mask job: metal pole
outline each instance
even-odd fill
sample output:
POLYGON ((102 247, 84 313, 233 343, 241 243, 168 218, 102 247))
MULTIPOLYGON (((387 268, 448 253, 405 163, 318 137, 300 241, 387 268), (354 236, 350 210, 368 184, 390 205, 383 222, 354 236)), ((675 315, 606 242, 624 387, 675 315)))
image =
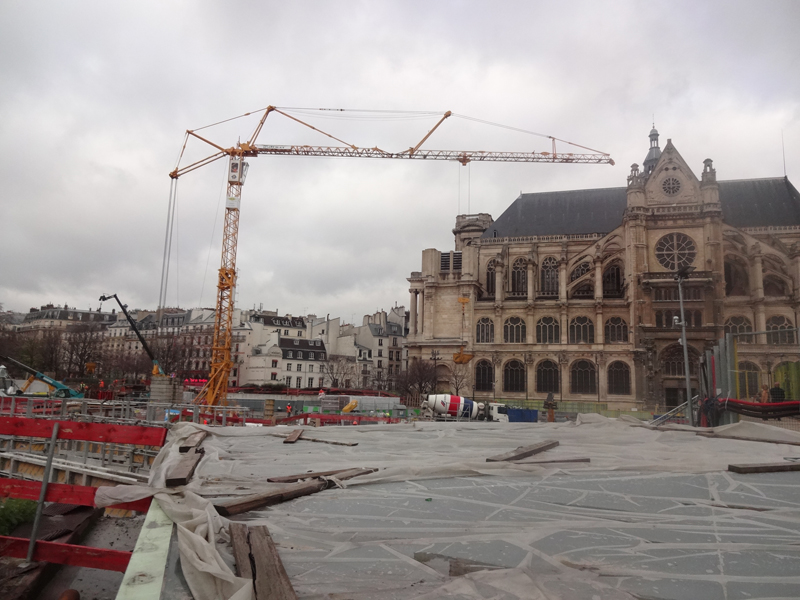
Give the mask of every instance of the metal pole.
POLYGON ((681 342, 683 347, 685 378, 687 404, 690 420, 690 425, 695 426, 691 388, 689 365, 687 341, 686 338, 686 323, 684 309, 683 294, 682 287, 683 277, 677 277, 678 284, 682 331, 681 338, 681 342))
POLYGON ((27 563, 31 563, 33 556, 39 527, 51 473, 52 465, 59 428, 59 422, 55 421, 53 424, 47 460, 44 471, 39 500, 37 506, 26 559, 27 563))

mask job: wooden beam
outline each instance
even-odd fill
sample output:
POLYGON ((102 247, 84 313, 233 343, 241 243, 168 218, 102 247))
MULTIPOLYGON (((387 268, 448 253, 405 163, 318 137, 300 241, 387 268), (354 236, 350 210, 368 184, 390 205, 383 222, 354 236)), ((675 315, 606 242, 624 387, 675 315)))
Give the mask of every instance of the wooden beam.
MULTIPOLYGON (((94 507, 97 487, 83 486, 55 483, 50 483, 47 490, 45 501, 94 507)), ((0 497, 10 497, 38 501, 42 483, 38 481, 30 481, 4 478, 0 478, 0 497)), ((122 503, 107 507, 109 508, 147 512, 151 502, 151 498, 146 498, 137 501, 122 503)))
POLYGON ((541 464, 564 463, 589 463, 591 458, 583 458, 571 458, 535 460, 527 461, 528 460, 514 461, 522 464, 541 464))
MULTIPOLYGON (((163 446, 167 433, 167 429, 163 427, 151 427, 78 422, 74 421, 59 421, 59 434, 58 439, 116 443, 117 444, 132 444, 148 446, 163 446)), ((55 420, 24 418, 20 417, 0 417, 0 435, 24 436, 29 437, 50 438, 55 420)))
POLYGON ((777 463, 762 463, 748 464, 728 465, 728 471, 741 474, 762 473, 800 471, 800 462, 787 462, 777 463))
MULTIPOLYGON (((131 552, 90 547, 37 540, 32 561, 39 562, 47 562, 66 565, 124 572, 131 558, 131 552)), ((0 536, 0 556, 6 556, 25 559, 27 555, 29 540, 21 538, 6 536, 0 536)))
POLYGON ((791 441, 777 440, 764 438, 742 437, 737 437, 718 435, 712 432, 697 432, 696 435, 709 438, 744 441, 781 444, 800 446, 800 441, 791 441))
POLYGON ((187 484, 191 478, 197 466, 203 457, 205 452, 200 448, 192 452, 188 452, 182 456, 179 462, 171 467, 166 476, 166 487, 174 487, 187 484))
POLYGON ((294 475, 269 478, 266 481, 276 483, 292 483, 306 479, 312 479, 321 477, 334 475, 348 471, 349 469, 341 469, 336 470, 317 472, 312 472, 294 475))
POLYGON ((515 461, 546 451, 559 445, 559 442, 554 440, 548 440, 543 442, 529 446, 517 448, 516 450, 503 454, 490 457, 485 460, 488 462, 515 461))
POLYGON ((316 493, 327 488, 328 481, 315 481, 295 484, 273 491, 250 495, 214 504, 215 508, 219 514, 226 517, 284 502, 299 497, 316 493))
POLYGON ((305 430, 299 429, 294 429, 288 437, 283 440, 283 444, 290 443, 295 443, 303 434, 305 430))
POLYGON ((296 600, 297 596, 283 565, 276 547, 266 526, 255 526, 249 528, 249 534, 250 546, 255 568, 254 588, 257 600, 296 600))
MULTIPOLYGON (((338 475, 335 476, 335 478, 341 481, 347 480, 356 477, 374 472, 378 470, 374 468, 358 468, 354 469, 350 469, 342 472, 338 475)), ((332 487, 330 484, 328 487, 332 487)))
POLYGON ((209 433, 205 431, 199 431, 187 437, 183 444, 179 448, 180 453, 185 453, 194 448, 198 448, 209 433))
MULTIPOLYGON (((344 442, 338 441, 326 440, 304 436, 301 440, 306 441, 331 444, 333 445, 350 446, 357 446, 359 442, 344 442)), ((292 434, 272 433, 267 434, 276 437, 285 438, 292 434)))
POLYGON ((236 567, 237 576, 250 579, 253 579, 253 574, 250 553, 250 547, 247 527, 244 523, 231 522, 229 528, 230 535, 236 567))
POLYGON ((160 598, 161 596, 167 560, 173 529, 173 523, 155 499, 151 505, 141 529, 129 564, 117 593, 116 600, 148 600, 160 598))

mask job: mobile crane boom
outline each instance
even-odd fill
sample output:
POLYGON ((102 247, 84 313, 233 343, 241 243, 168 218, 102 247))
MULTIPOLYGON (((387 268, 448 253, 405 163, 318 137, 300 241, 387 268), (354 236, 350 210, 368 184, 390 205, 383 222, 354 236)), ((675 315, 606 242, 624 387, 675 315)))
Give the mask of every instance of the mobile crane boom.
POLYGON ((231 349, 234 291, 236 275, 236 261, 241 193, 249 165, 244 159, 261 155, 407 159, 456 161, 465 166, 471 162, 517 162, 534 163, 615 164, 609 154, 549 136, 541 136, 550 139, 552 151, 534 152, 508 152, 420 150, 421 146, 430 136, 452 113, 448 110, 420 142, 404 151, 390 152, 377 148, 361 148, 333 136, 273 106, 267 106, 249 140, 227 148, 214 143, 191 130, 187 130, 183 150, 191 135, 216 149, 214 154, 183 167, 177 167, 169 174, 173 181, 170 200, 172 204, 179 177, 225 157, 229 157, 227 196, 222 245, 222 255, 217 284, 217 298, 212 353, 211 370, 208 381, 194 402, 212 405, 227 404, 227 392, 229 375, 232 368, 231 349), (273 112, 280 114, 338 142, 344 146, 274 145, 257 145, 256 142, 268 116, 273 112), (566 143, 588 151, 584 153, 565 153, 557 151, 556 142, 566 143))
POLYGON ((55 390, 55 398, 84 398, 83 393, 76 391, 62 383, 10 357, 6 356, 0 355, 0 359, 11 363, 28 373, 35 379, 42 381, 55 390))
POLYGON ((153 363, 152 375, 157 376, 164 376, 165 374, 158 361, 146 342, 144 338, 138 329, 133 319, 127 310, 127 305, 124 305, 115 293, 110 295, 102 295, 98 300, 102 302, 114 298, 117 302, 146 353, 153 363))

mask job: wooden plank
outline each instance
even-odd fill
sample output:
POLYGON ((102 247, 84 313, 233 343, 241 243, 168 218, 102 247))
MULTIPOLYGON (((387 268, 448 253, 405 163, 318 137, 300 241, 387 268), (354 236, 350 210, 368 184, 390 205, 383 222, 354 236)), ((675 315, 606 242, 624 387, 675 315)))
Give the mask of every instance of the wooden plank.
POLYGON ((490 457, 485 460, 488 462, 513 461, 535 455, 555 447, 559 445, 559 442, 555 440, 548 440, 531 446, 521 447, 507 453, 490 457))
POLYGON ((338 475, 335 476, 335 478, 341 481, 347 480, 362 475, 368 474, 376 471, 379 469, 371 468, 357 468, 355 469, 350 469, 342 472, 338 475))
POLYGON ((564 463, 590 463, 590 458, 583 457, 585 458, 572 458, 552 459, 548 459, 527 460, 513 461, 518 462, 521 464, 541 464, 564 463))
POLYGON ((249 529, 249 535, 251 551, 255 567, 254 587, 257 600, 297 600, 297 596, 286 572, 277 549, 266 526, 254 526, 249 529))
POLYGON ((253 574, 250 553, 250 546, 248 536, 248 530, 246 525, 242 523, 231 522, 229 529, 234 558, 236 565, 236 572, 239 577, 253 579, 253 574))
POLYGON ((286 438, 283 441, 283 443, 294 443, 304 434, 304 430, 300 429, 296 429, 286 438))
MULTIPOLYGON (((124 572, 127 567, 131 557, 131 553, 122 551, 43 541, 39 540, 36 545, 33 557, 34 562, 47 562, 66 565, 124 572)), ((29 539, 6 536, 0 536, 0 556, 6 556, 25 559, 27 555, 29 539)))
POLYGON ((737 437, 718 435, 712 432, 697 432, 696 435, 709 438, 731 440, 757 442, 800 446, 800 441, 786 441, 762 438, 742 437, 737 437))
POLYGON ((160 506, 157 500, 153 500, 141 529, 129 564, 118 590, 115 600, 148 600, 161 598, 164 577, 173 529, 173 523, 160 506))
MULTIPOLYGON (((44 501, 95 507, 96 487, 54 483, 49 483, 44 501)), ((41 481, 30 481, 4 478, 0 478, 0 497, 9 497, 39 501, 41 487, 41 481)), ((109 508, 147 512, 151 502, 151 497, 140 500, 108 506, 109 508)))
POLYGON ((742 474, 757 473, 783 472, 792 471, 800 471, 800 462, 783 462, 779 463, 762 463, 748 464, 728 465, 728 471, 742 474))
POLYGON ((179 448, 180 453, 185 453, 194 448, 199 447, 208 434, 208 432, 204 431, 199 431, 187 437, 187 438, 179 448))
MULTIPOLYGON (((301 438, 304 441, 332 444, 332 445, 351 446, 357 446, 359 442, 344 442, 338 441, 326 440, 305 436, 301 438)), ((267 434, 276 437, 285 438, 291 434, 273 433, 269 433, 267 434)))
POLYGON ((219 514, 226 517, 284 502, 299 497, 316 493, 327 488, 328 481, 312 481, 314 482, 298 483, 273 491, 250 495, 214 504, 215 508, 219 514))
POLYGON ((198 448, 193 452, 189 452, 183 455, 179 462, 171 467, 166 477, 166 487, 174 487, 187 484, 191 478, 197 466, 204 455, 203 448, 198 448))
MULTIPOLYGON (((132 444, 148 446, 163 446, 167 433, 167 429, 162 427, 151 427, 78 422, 74 421, 59 421, 59 432, 58 439, 117 443, 118 444, 132 444)), ((54 420, 24 418, 20 417, 0 417, 0 435, 8 435, 47 438, 51 436, 54 420)))
POLYGON ((321 477, 334 475, 345 472, 351 469, 341 469, 336 470, 317 472, 312 472, 294 475, 268 478, 266 481, 276 483, 292 483, 306 479, 312 479, 321 477))

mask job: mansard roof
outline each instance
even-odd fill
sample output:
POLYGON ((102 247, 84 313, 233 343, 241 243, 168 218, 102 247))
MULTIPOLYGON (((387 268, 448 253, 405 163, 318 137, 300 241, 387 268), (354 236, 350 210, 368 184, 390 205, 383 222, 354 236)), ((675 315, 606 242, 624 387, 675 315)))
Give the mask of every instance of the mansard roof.
MULTIPOLYGON (((627 203, 627 188, 612 188, 521 194, 503 214, 482 234, 481 238, 608 233, 620 226, 627 203)), ((800 225, 800 194, 786 177, 773 178, 718 181, 720 202, 725 223, 735 227, 748 227, 800 225)))

